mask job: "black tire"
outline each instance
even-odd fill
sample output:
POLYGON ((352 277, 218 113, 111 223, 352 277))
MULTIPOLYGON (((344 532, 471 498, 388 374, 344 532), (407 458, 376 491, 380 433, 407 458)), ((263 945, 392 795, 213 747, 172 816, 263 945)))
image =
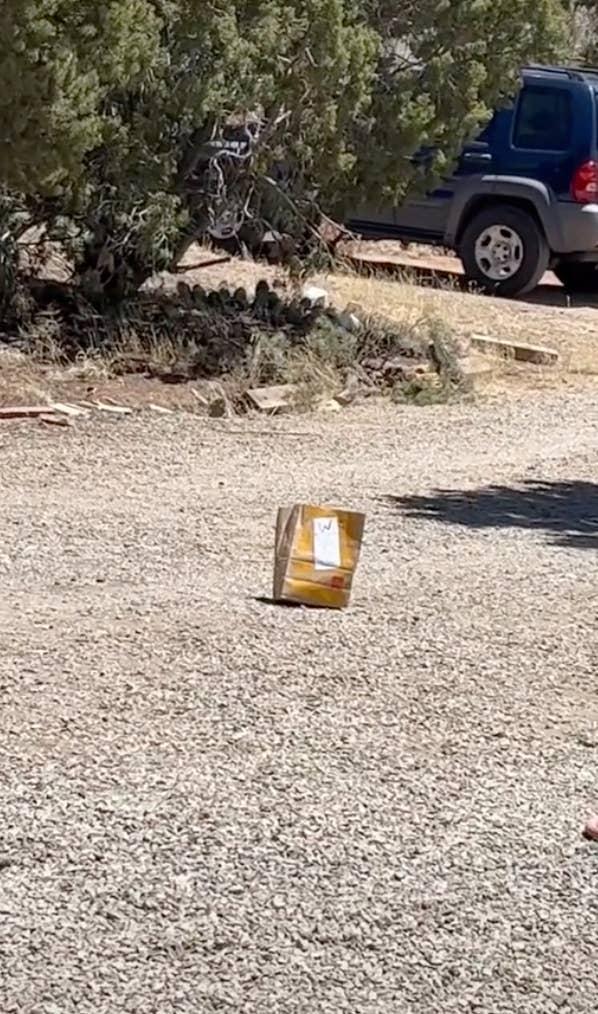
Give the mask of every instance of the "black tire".
POLYGON ((473 217, 464 230, 459 248, 459 253, 467 279, 474 282, 488 293, 505 297, 515 297, 529 292, 538 285, 549 265, 550 251, 543 231, 533 216, 521 208, 506 204, 498 204, 481 211, 473 217), (505 235, 517 237, 520 242, 520 265, 513 274, 502 279, 498 279, 485 271, 476 254, 476 244, 486 231, 495 227, 505 229, 505 235))
POLYGON ((554 273, 567 291, 572 293, 591 294, 598 292, 598 265, 586 262, 563 261, 554 266, 554 273))

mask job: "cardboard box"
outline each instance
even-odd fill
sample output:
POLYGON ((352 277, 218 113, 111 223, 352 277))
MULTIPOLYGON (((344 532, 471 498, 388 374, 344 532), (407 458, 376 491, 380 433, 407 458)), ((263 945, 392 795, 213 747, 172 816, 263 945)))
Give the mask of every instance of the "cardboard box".
POLYGON ((312 606, 339 609, 346 607, 349 602, 354 574, 358 563, 365 522, 364 514, 325 507, 298 504, 290 508, 281 508, 277 515, 273 593, 274 600, 294 602, 312 606))

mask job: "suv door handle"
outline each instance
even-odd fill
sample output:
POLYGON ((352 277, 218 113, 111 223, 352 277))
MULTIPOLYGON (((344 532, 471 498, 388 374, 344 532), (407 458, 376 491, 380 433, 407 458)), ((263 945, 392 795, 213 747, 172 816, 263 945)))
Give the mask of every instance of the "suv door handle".
POLYGON ((464 161, 487 162, 492 162, 492 154, 485 152, 470 151, 463 154, 464 161))

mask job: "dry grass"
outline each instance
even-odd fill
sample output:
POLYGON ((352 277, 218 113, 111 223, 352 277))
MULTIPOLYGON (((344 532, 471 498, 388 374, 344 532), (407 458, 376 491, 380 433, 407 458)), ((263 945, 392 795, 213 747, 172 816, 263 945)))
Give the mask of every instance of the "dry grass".
MULTIPOLYGON (((527 300, 505 300, 463 292, 459 285, 459 265, 454 257, 430 248, 412 245, 406 249, 400 243, 354 243, 345 251, 352 256, 361 255, 405 266, 403 277, 393 277, 381 272, 378 276, 366 277, 350 271, 320 276, 314 282, 324 285, 340 305, 352 302, 360 303, 368 313, 380 313, 403 326, 410 327, 423 319, 441 318, 457 336, 475 332, 554 346, 562 356, 561 375, 598 376, 598 301, 594 306, 578 298, 569 306, 563 289, 554 284, 545 284, 527 300), (408 267, 428 272, 428 284, 415 284, 408 267)), ((233 258, 227 263, 184 271, 186 266, 197 265, 215 258, 215 251, 194 244, 187 252, 181 263, 179 273, 159 275, 148 284, 152 287, 174 288, 181 280, 207 288, 225 283, 252 289, 262 277, 283 286, 290 284, 282 268, 233 258)), ((55 266, 51 275, 62 278, 64 273, 62 265, 55 266)))
MULTIPOLYGON (((30 387, 25 378, 34 371, 40 400, 56 397, 56 388, 83 389, 86 398, 107 382, 128 375, 143 374, 180 387, 186 379, 216 378, 226 383, 230 399, 241 408, 248 387, 290 382, 301 389, 301 405, 314 404, 343 390, 350 381, 354 386, 362 361, 382 362, 399 354, 427 362, 430 342, 441 334, 430 318, 402 320, 399 327, 390 326, 377 315, 363 315, 364 328, 353 335, 325 312, 316 320, 305 318, 306 332, 296 318, 301 291, 279 270, 240 260, 215 265, 209 252, 193 251, 193 262, 208 256, 211 262, 205 267, 154 279, 151 286, 157 298, 145 297, 120 308, 118 315, 101 317, 82 304, 72 316, 52 306, 32 319, 25 337, 28 353, 21 370, 23 391, 30 387), (240 314, 228 295, 221 302, 205 301, 190 289, 200 280, 204 289, 216 289, 225 282, 228 288, 244 287, 250 295, 264 276, 271 283, 274 305, 262 303, 258 293, 254 310, 242 299, 246 309, 240 314), (278 284, 282 301, 277 297, 274 282, 278 284), (157 290, 162 286, 165 291, 162 299, 157 290)), ((379 366, 372 367, 375 387, 388 390, 392 377, 379 366)), ((447 376, 447 387, 425 393, 440 401, 455 393, 455 381, 447 376)), ((14 390, 19 378, 13 370, 9 388, 14 390)), ((24 400, 24 392, 16 389, 14 400, 24 400)))
MULTIPOLYGON (((265 330, 254 333, 233 368, 216 369, 212 375, 237 411, 246 411, 248 388, 271 384, 292 384, 296 389, 295 405, 299 409, 313 408, 349 387, 354 391, 387 393, 401 400, 428 404, 462 397, 466 389, 449 335, 442 322, 426 319, 409 329, 385 329, 372 319, 359 333, 351 334, 323 314, 307 335, 294 342, 283 332, 265 330), (407 383, 403 374, 387 373, 379 366, 398 355, 413 366, 413 375, 407 383), (430 369, 429 345, 434 346, 436 362, 441 365, 438 373, 430 369)), ((75 362, 67 359, 53 340, 41 342, 28 353, 6 353, 0 363, 0 404, 49 404, 53 401, 109 400, 139 408, 148 403, 202 412, 213 395, 214 386, 205 384, 203 371, 195 372, 195 359, 202 349, 182 331, 180 340, 171 334, 143 342, 127 329, 108 350, 79 351, 75 362)))
MULTIPOLYGON (((407 328, 424 319, 432 317, 442 319, 458 336, 476 332, 552 346, 560 352, 562 361, 560 375, 598 376, 598 307, 578 298, 569 306, 563 289, 554 284, 545 284, 527 300, 505 300, 463 292, 459 285, 459 266, 455 258, 428 248, 412 246, 407 249, 396 243, 353 244, 347 252, 353 256, 361 254, 403 264, 405 268, 403 277, 396 278, 384 273, 368 277, 349 271, 321 276, 314 281, 326 287, 340 306, 352 301, 361 304, 368 313, 380 313, 407 328), (429 275, 428 284, 415 284, 408 267, 423 269, 429 275)), ((263 277, 282 286, 290 284, 284 271, 276 267, 235 258, 228 263, 184 271, 186 265, 196 265, 214 258, 214 251, 195 245, 188 250, 180 266, 183 271, 175 275, 163 274, 152 280, 151 286, 173 288, 181 280, 207 288, 225 283, 250 289, 263 277)), ((552 370, 549 375, 555 378, 557 371, 552 370)))
POLYGON ((598 374, 598 311, 592 307, 560 307, 505 300, 462 292, 455 288, 429 288, 381 277, 331 276, 325 280, 334 298, 340 301, 355 301, 367 308, 376 307, 379 312, 398 322, 412 322, 427 316, 440 317, 457 335, 477 332, 505 338, 552 346, 559 351, 565 372, 598 374))
MULTIPOLYGON (((414 266, 438 264, 440 274, 433 285, 414 284, 406 268, 403 277, 398 279, 382 272, 376 276, 365 276, 349 271, 319 276, 313 282, 325 286, 339 305, 356 302, 368 313, 382 314, 404 327, 411 328, 424 319, 441 318, 457 336, 475 332, 555 347, 561 355, 561 370, 548 372, 551 377, 567 375, 598 376, 598 306, 578 300, 568 307, 564 290, 556 285, 544 285, 527 300, 507 300, 464 292, 460 288, 455 259, 442 255, 419 257, 411 252, 405 256, 403 251, 403 261, 414 266)), ((218 285, 225 281, 250 287, 263 277, 284 282, 284 274, 277 268, 233 259, 229 264, 191 271, 184 276, 191 284, 218 285)), ((386 258, 398 253, 396 244, 380 244, 380 254, 386 258)), ((188 258, 194 263, 213 255, 194 247, 188 258)), ((182 276, 164 276, 160 279, 168 287, 182 276)), ((543 372, 535 369, 532 376, 539 376, 543 372)), ((368 254, 373 250, 371 243, 367 248, 368 254)))
POLYGON ((45 404, 49 402, 51 395, 51 386, 48 382, 44 368, 34 360, 3 353, 0 359, 0 407, 10 405, 26 405, 45 404))
MULTIPOLYGON (((416 334, 432 320, 440 320, 456 337, 476 332, 552 346, 561 354, 561 368, 525 368, 509 362, 499 379, 484 383, 484 392, 528 391, 530 387, 591 386, 598 375, 598 311, 591 305, 565 306, 564 290, 546 286, 529 301, 510 301, 462 292, 457 279, 448 272, 434 285, 416 284, 406 276, 398 279, 383 273, 366 276, 347 270, 317 277, 313 282, 326 288, 337 305, 358 304, 366 314, 383 315, 398 325, 403 334, 416 334)), ((124 360, 132 360, 141 349, 138 337, 133 334, 123 337, 122 348, 106 353, 86 353, 75 363, 65 363, 56 339, 39 349, 39 356, 22 358, 5 352, 0 360, 0 404, 46 402, 59 398, 113 395, 137 404, 146 400, 169 406, 197 407, 186 384, 170 389, 156 381, 119 377, 124 360)), ((181 280, 207 288, 225 283, 233 287, 243 285, 250 292, 261 278, 290 289, 290 282, 280 268, 234 259, 226 263, 155 278, 151 287, 174 288, 181 280)), ((317 396, 337 385, 338 370, 318 349, 288 363, 288 380, 298 382, 317 396)), ((165 367, 176 363, 181 351, 176 341, 156 340, 149 349, 149 359, 165 367)), ((213 256, 212 252, 195 247, 187 253, 187 263, 196 264, 213 256)), ((259 363, 248 364, 250 379, 256 380, 259 363)), ((260 355, 274 355, 275 348, 261 348, 260 355)), ((451 266, 449 257, 438 257, 438 263, 451 266)), ((147 339, 142 354, 148 355, 147 339)))

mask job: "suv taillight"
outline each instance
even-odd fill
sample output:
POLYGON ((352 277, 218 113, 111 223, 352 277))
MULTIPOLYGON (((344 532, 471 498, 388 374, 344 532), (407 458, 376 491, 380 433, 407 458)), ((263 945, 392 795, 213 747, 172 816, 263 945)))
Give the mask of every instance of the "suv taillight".
POLYGON ((575 173, 572 182, 572 193, 575 200, 581 203, 593 203, 598 201, 598 162, 594 160, 589 160, 581 165, 575 173))

